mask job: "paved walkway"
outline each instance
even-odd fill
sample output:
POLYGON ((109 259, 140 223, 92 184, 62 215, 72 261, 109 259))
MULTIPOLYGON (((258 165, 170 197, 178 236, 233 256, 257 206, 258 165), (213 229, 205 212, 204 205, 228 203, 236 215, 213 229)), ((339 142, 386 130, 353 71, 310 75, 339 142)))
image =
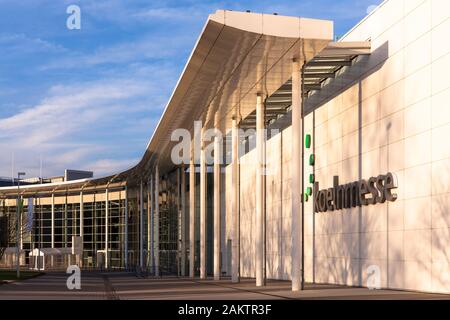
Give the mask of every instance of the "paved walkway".
POLYGON ((82 272, 81 285, 83 289, 71 291, 66 288, 67 275, 63 273, 51 273, 22 282, 0 285, 0 300, 9 299, 86 299, 90 300, 101 299, 153 299, 208 300, 212 299, 237 300, 251 299, 255 300, 274 299, 450 299, 450 295, 430 294, 388 290, 370 290, 363 288, 357 288, 329 285, 307 285, 305 291, 294 293, 290 291, 290 281, 268 281, 267 286, 263 288, 256 288, 254 279, 244 279, 238 284, 232 284, 229 279, 217 281, 211 280, 193 280, 186 278, 167 277, 161 278, 139 278, 130 273, 106 273, 82 272))

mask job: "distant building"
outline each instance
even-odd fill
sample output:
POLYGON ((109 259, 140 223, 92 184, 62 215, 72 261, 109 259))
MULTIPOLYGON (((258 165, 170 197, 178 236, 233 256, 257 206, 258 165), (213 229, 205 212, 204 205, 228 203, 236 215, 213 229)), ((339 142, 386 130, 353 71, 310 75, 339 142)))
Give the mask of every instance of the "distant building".
POLYGON ((11 178, 1 177, 0 178, 0 187, 12 186, 13 184, 13 182, 11 178))
POLYGON ((92 171, 88 171, 74 170, 67 169, 65 170, 64 181, 71 181, 75 180, 84 179, 93 178, 93 173, 92 171))
MULTIPOLYGON (((71 181, 83 179, 88 179, 93 178, 93 171, 88 171, 76 170, 66 169, 64 176, 57 176, 45 178, 37 177, 26 178, 20 179, 20 185, 32 185, 54 183, 59 183, 67 181, 71 181)), ((13 179, 9 177, 0 177, 0 187, 17 186, 18 184, 18 179, 16 178, 13 179)))

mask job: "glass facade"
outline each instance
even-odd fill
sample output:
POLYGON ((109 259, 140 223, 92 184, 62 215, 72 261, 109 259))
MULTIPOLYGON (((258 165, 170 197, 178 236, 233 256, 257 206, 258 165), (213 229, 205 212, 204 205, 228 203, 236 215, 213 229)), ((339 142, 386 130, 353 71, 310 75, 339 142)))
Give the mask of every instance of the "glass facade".
MULTIPOLYGON (((83 244, 83 254, 79 258, 83 269, 121 269, 137 270, 141 263, 148 272, 154 271, 155 263, 151 254, 153 248, 159 250, 159 265, 161 274, 179 274, 181 265, 181 193, 180 178, 175 171, 162 177, 159 182, 159 222, 157 226, 150 212, 156 207, 149 202, 155 201, 154 188, 151 188, 149 182, 143 182, 142 189, 140 184, 110 188, 106 191, 106 186, 88 190, 67 190, 66 192, 44 193, 25 195, 22 217, 27 217, 28 201, 33 201, 33 218, 31 232, 24 232, 22 236, 22 246, 25 259, 21 265, 29 265, 28 256, 33 249, 58 248, 72 248, 72 236, 82 236, 83 244), (159 232, 159 239, 155 238, 157 227, 159 232)), ((10 224, 15 224, 16 210, 16 200, 12 191, 9 198, 0 199, 0 216, 8 215, 10 224)), ((207 238, 208 257, 212 249, 212 224, 208 223, 207 238)), ((197 220, 196 251, 196 270, 199 268, 199 253, 198 222, 197 220)), ((212 208, 208 205, 208 219, 212 219, 212 208)), ((212 260, 207 262, 208 272, 212 272, 212 260)), ((15 247, 15 239, 10 238, 8 246, 15 247)), ((208 202, 212 201, 212 194, 208 194, 208 202)), ((208 181, 208 191, 210 189, 212 181, 208 181)), ((185 219, 185 227, 188 227, 188 219, 185 219)), ((186 255, 186 267, 189 262, 186 255)), ((200 219, 197 211, 196 220, 200 219)))
POLYGON ((178 214, 178 208, 176 182, 176 175, 173 175, 162 181, 160 188, 160 221, 159 228, 160 244, 159 248, 160 252, 160 265, 162 273, 167 273, 176 274, 178 269, 178 214))
MULTIPOLYGON (((83 226, 81 231, 81 213, 80 194, 74 195, 55 196, 53 209, 54 219, 54 248, 72 248, 72 236, 80 236, 82 231, 83 241, 83 249, 82 264, 83 268, 98 268, 98 253, 106 250, 106 233, 108 233, 108 267, 112 269, 125 269, 125 261, 124 257, 125 251, 125 217, 126 203, 124 191, 110 192, 111 198, 108 202, 108 224, 106 224, 106 202, 105 193, 83 194, 83 226)), ((22 247, 27 257, 32 248, 52 248, 52 196, 45 197, 33 198, 33 220, 31 232, 22 232, 22 247)), ((16 199, 2 199, 0 203, 0 216, 8 216, 10 225, 15 227, 16 207, 16 199)), ((138 235, 136 225, 135 212, 131 206, 129 223, 130 237, 129 246, 131 250, 135 249, 134 244, 138 235)), ((26 217, 28 209, 27 201, 22 210, 22 220, 26 217)), ((9 248, 17 245, 14 237, 9 237, 9 248)), ((130 264, 135 264, 133 255, 130 264)))

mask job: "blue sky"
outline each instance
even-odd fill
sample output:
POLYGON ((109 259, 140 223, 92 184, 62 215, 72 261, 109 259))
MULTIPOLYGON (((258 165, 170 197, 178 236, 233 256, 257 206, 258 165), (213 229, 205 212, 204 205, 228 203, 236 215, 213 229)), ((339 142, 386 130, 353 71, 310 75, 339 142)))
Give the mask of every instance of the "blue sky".
POLYGON ((26 171, 28 176, 39 176, 40 160, 42 158, 44 176, 61 175, 65 168, 93 170, 99 176, 128 168, 139 160, 209 13, 222 9, 272 13, 335 20, 335 35, 342 35, 365 16, 368 6, 379 4, 381 0, 310 0, 285 1, 281 0, 227 1, 79 0, 0 0, 0 176, 10 176, 14 154, 15 171, 26 171), (66 7, 76 3, 81 9, 81 30, 66 29, 66 7))

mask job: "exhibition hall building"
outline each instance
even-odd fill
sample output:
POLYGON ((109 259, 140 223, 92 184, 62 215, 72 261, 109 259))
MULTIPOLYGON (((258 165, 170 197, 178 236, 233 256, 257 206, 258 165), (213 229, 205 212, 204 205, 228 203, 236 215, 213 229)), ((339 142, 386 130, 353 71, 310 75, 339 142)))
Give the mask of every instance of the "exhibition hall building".
POLYGON ((64 271, 69 264, 77 264, 83 269, 134 270, 156 276, 173 275, 203 279, 210 278, 239 282, 241 278, 253 278, 257 286, 264 286, 269 278, 290 281, 294 291, 303 289, 305 283, 334 284, 427 292, 450 293, 450 76, 450 41, 450 3, 446 0, 386 0, 345 35, 336 38, 332 21, 279 15, 219 10, 209 16, 139 163, 127 170, 109 176, 45 182, 0 187, 0 213, 6 229, 13 229, 20 218, 20 237, 9 237, 0 267, 15 267, 18 245, 21 268, 64 271))

